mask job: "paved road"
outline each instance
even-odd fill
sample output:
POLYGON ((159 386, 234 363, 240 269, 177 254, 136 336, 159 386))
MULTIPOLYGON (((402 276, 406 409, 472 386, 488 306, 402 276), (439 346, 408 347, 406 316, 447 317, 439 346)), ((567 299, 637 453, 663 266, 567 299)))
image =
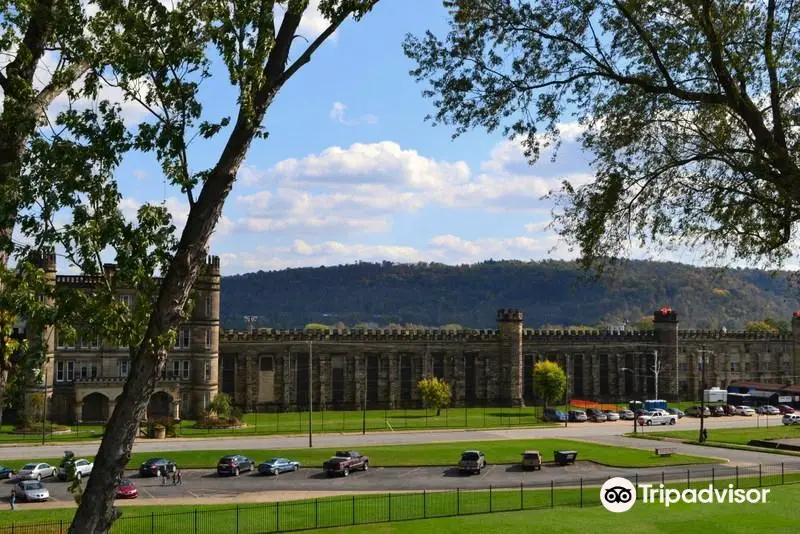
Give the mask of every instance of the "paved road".
MULTIPOLYGON (((221 477, 207 470, 185 470, 183 486, 162 486, 157 478, 140 478, 134 472, 129 475, 139 489, 140 499, 158 500, 180 498, 196 499, 233 498, 256 492, 315 492, 412 491, 457 489, 519 488, 521 483, 530 488, 548 489, 552 480, 556 488, 584 485, 600 485, 610 477, 621 476, 644 482, 660 483, 662 479, 678 481, 735 477, 736 467, 729 465, 626 469, 605 467, 589 462, 578 462, 577 464, 563 467, 546 464, 542 471, 522 471, 518 465, 490 465, 479 475, 460 475, 456 468, 438 467, 410 468, 372 468, 365 472, 354 472, 348 477, 328 478, 317 468, 308 468, 274 477, 248 473, 237 477, 221 477)), ((44 481, 54 502, 72 503, 64 482, 48 479, 44 481)), ((780 476, 780 466, 774 465, 770 468, 764 467, 762 474, 766 481, 776 482, 780 476)), ((758 470, 739 467, 739 477, 758 477, 758 470)), ((800 462, 785 464, 784 473, 800 473, 800 462)), ((0 483, 0 494, 9 494, 12 482, 0 483)))
MULTIPOLYGON (((627 421, 600 423, 571 423, 566 427, 556 427, 519 429, 386 432, 362 434, 318 434, 313 436, 313 447, 329 448, 459 441, 474 441, 504 439, 556 438, 573 439, 592 439, 600 437, 615 436, 632 431, 632 423, 627 421)), ((308 436, 243 436, 226 438, 192 438, 161 440, 137 440, 132 452, 161 452, 193 450, 219 450, 230 451, 250 449, 296 449, 308 447, 308 436)), ((43 445, 0 446, 0 460, 23 460, 27 459, 60 457, 65 449, 73 450, 78 456, 95 455, 98 446, 98 442, 43 445)), ((756 417, 736 417, 706 419, 706 426, 710 429, 719 428, 756 427, 756 417)), ((699 419, 685 417, 674 427, 649 427, 644 431, 693 430, 699 429, 699 419)), ((772 417, 769 426, 780 425, 780 417, 772 417)), ((765 423, 763 416, 759 422, 765 423)))

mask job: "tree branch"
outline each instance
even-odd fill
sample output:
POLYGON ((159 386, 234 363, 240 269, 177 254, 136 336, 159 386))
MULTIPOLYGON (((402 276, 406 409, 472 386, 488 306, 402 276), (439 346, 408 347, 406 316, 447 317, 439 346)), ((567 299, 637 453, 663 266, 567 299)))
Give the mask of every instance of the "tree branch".
POLYGON ((773 132, 777 142, 786 149, 786 139, 781 111, 780 96, 780 90, 777 73, 777 68, 775 56, 773 52, 773 38, 775 27, 775 22, 776 0, 768 0, 767 9, 767 19, 765 31, 764 46, 765 61, 769 79, 770 91, 771 112, 773 121, 773 132))

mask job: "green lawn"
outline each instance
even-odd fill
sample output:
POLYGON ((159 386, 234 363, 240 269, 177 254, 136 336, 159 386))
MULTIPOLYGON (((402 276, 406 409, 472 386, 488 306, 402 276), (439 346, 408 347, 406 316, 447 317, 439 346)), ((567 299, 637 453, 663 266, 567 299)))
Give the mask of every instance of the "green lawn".
MULTIPOLYGON (((529 427, 542 425, 555 426, 541 421, 542 406, 519 408, 457 408, 443 409, 440 415, 436 416, 434 411, 421 409, 350 411, 323 411, 315 410, 312 414, 313 432, 368 432, 402 430, 529 427)), ((183 420, 175 432, 179 437, 203 437, 249 435, 295 434, 308 432, 308 411, 279 413, 248 413, 243 416, 246 427, 233 430, 213 430, 192 428, 196 421, 183 420)), ((94 440, 103 436, 103 425, 70 425, 71 433, 46 435, 46 442, 94 440)), ((41 442, 42 434, 30 435, 11 434, 12 426, 4 424, 0 429, 0 443, 41 442)))
MULTIPOLYGON (((528 440, 502 440, 479 442, 457 442, 391 446, 353 447, 369 457, 371 466, 413 466, 417 465, 436 466, 456 465, 461 452, 468 447, 483 450, 489 463, 504 464, 519 462, 521 451, 528 449, 539 449, 546 460, 552 460, 554 450, 579 450, 578 460, 590 460, 610 466, 627 467, 639 467, 710 463, 719 462, 710 458, 682 455, 674 455, 665 459, 655 456, 652 451, 557 439, 532 439, 528 440)), ((163 455, 175 461, 181 468, 213 468, 225 451, 175 451, 167 453, 134 453, 128 467, 135 468, 146 459, 163 455)), ((284 456, 298 461, 307 466, 318 466, 338 449, 315 448, 311 449, 279 450, 230 450, 250 457, 259 462, 273 456, 284 456)), ((17 469, 25 462, 0 459, 0 464, 17 469)), ((49 463, 58 463, 60 459, 39 459, 49 463)), ((347 449, 339 446, 338 450, 347 449)))
MULTIPOLYGON (((753 529, 757 515, 761 519, 753 532, 780 532, 792 525, 800 516, 800 509, 794 505, 800 496, 800 486, 780 486, 780 474, 761 479, 764 486, 770 486, 768 504, 758 505, 672 505, 668 510, 661 505, 638 503, 626 514, 612 514, 599 507, 598 487, 557 487, 537 490, 457 491, 347 496, 289 502, 234 506, 228 505, 195 507, 185 506, 139 506, 127 508, 111 534, 136 534, 147 531, 168 534, 195 532, 199 534, 245 534, 349 525, 341 532, 436 532, 437 526, 456 524, 475 532, 491 530, 503 532, 536 524, 536 530, 586 532, 625 531, 650 532, 654 521, 659 517, 673 518, 663 522, 664 528, 677 522, 682 528, 667 532, 695 532, 699 520, 705 528, 714 523, 723 532, 740 532, 730 529, 743 523, 753 529), (408 522, 417 519, 521 510, 528 512, 505 515, 483 515, 479 517, 408 522), (400 523, 372 525, 390 520, 400 523)), ((17 531, 34 522, 56 522, 51 530, 40 525, 34 530, 39 534, 57 532, 69 523, 75 509, 49 509, 40 511, 29 510, 0 514, 0 527, 14 525, 17 531)), ((739 488, 757 488, 758 478, 741 478, 739 488)), ((714 487, 725 488, 733 480, 717 480, 714 487)), ((686 489, 686 484, 667 483, 668 488, 686 489)), ((708 481, 697 481, 691 487, 707 487, 708 481)), ((786 476, 786 483, 796 483, 799 479, 786 476)))
MULTIPOLYGON (((727 428, 716 429, 712 427, 708 429, 708 440, 715 442, 746 445, 752 440, 791 438, 800 438, 800 425, 785 426, 780 423, 780 418, 773 418, 775 424, 769 427, 727 428)), ((665 437, 688 440, 698 440, 698 430, 682 430, 684 431, 652 432, 647 433, 651 437, 665 437)))

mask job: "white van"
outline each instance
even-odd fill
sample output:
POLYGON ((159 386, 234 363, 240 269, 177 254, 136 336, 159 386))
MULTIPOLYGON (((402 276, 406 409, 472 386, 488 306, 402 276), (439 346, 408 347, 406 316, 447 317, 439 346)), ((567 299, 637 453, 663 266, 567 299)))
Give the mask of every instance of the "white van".
POLYGON ((782 419, 782 423, 787 426, 789 425, 800 424, 800 414, 796 414, 792 413, 794 414, 785 414, 782 419))

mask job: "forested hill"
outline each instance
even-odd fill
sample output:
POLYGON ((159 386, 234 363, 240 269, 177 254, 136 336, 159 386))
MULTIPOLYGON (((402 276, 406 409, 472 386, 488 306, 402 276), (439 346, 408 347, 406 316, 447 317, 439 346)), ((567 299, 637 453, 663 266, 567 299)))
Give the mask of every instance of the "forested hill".
POLYGON ((507 261, 490 261, 471 265, 364 263, 332 267, 304 268, 230 276, 222 278, 222 328, 243 328, 245 315, 260 316, 257 327, 298 328, 313 322, 331 325, 341 322, 350 327, 360 323, 429 325, 436 326, 453 323, 472 328, 494 328, 496 309, 505 307, 518 308, 525 312, 525 326, 535 328, 545 325, 595 325, 634 324, 661 306, 669 306, 678 311, 682 328, 715 328, 742 329, 747 321, 760 321, 768 317, 789 320, 793 311, 799 308, 797 284, 784 272, 774 276, 764 271, 741 269, 723 271, 680 264, 642 261, 627 262, 608 277, 593 282, 574 262, 551 261, 535 262, 507 261))

